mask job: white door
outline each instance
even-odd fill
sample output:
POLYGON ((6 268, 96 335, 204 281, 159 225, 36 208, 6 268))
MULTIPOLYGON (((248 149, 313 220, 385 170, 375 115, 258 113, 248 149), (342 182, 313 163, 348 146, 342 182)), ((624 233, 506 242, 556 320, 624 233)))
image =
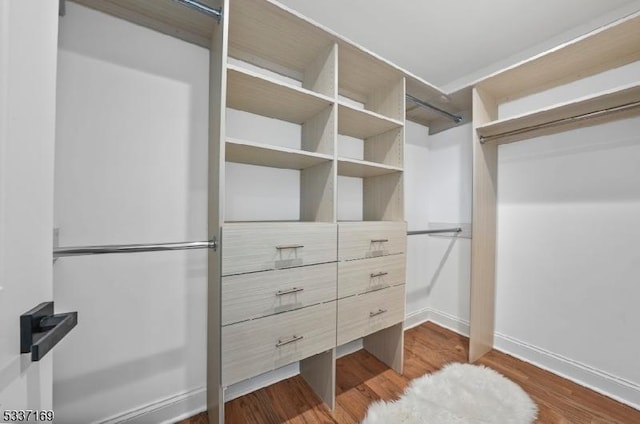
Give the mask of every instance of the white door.
POLYGON ((52 406, 52 357, 51 352, 38 362, 32 362, 29 354, 20 354, 19 316, 41 303, 52 300, 53 165, 54 157, 56 74, 58 19, 58 0, 0 0, 0 422, 4 422, 5 410, 50 410, 52 406))

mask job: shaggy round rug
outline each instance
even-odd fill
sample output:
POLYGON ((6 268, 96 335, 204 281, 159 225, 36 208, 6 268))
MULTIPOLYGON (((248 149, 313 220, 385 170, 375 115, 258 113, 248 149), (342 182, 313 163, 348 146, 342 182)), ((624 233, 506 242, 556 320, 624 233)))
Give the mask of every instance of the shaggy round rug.
POLYGON ((371 405, 362 424, 482 424, 486 423, 497 424, 532 424, 537 416, 537 406, 520 386, 509 380, 494 370, 481 366, 457 363, 448 365, 438 372, 420 377, 412 381, 399 400, 390 402, 380 401, 371 405))

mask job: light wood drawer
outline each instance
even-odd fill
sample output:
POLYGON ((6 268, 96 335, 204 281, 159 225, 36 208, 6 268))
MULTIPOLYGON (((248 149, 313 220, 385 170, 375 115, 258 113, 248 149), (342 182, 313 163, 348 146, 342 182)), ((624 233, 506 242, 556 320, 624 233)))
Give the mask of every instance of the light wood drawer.
POLYGON ((226 386, 330 349, 335 347, 336 333, 336 301, 327 303, 228 326, 222 327, 222 383, 226 386))
POLYGON ((357 294, 361 294, 380 289, 405 283, 405 254, 394 255, 356 260, 339 262, 338 267, 338 298, 341 298, 357 294))
POLYGON ((347 222, 338 224, 338 255, 340 260, 348 260, 375 257, 406 252, 406 222, 399 222, 382 221, 378 222, 347 222))
POLYGON ((337 344, 341 345, 404 321, 405 285, 400 285, 361 295, 338 300, 338 319, 337 344))
POLYGON ((228 276, 222 277, 222 324, 226 325, 245 320, 302 308, 304 307, 336 299, 336 286, 337 264, 333 263, 317 265, 228 276))
POLYGON ((336 261, 337 229, 335 224, 322 223, 233 223, 224 225, 222 232, 222 275, 227 275, 323 263, 336 261))

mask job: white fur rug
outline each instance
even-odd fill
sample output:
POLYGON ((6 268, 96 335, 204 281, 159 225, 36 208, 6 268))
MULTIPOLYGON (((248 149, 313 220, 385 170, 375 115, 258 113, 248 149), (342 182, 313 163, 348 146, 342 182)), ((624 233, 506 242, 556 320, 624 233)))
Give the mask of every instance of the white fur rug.
POLYGON ((497 424, 532 424, 537 416, 537 407, 528 395, 516 384, 495 371, 486 367, 457 363, 448 365, 436 373, 420 377, 412 381, 400 400, 389 402, 380 401, 371 405, 362 424, 482 424, 486 423, 497 424))

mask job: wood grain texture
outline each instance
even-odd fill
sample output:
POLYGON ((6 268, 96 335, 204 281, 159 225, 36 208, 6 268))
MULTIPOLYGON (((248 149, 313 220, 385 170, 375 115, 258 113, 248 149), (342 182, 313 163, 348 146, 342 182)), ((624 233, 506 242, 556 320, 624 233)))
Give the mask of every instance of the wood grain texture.
MULTIPOLYGON (((381 399, 388 400, 397 399, 411 379, 436 371, 451 362, 465 362, 468 355, 468 339, 432 323, 427 323, 405 331, 404 375, 397 374, 364 350, 338 359, 337 364, 336 408, 332 413, 322 403, 299 375, 226 403, 226 418, 228 424, 317 424, 321 423, 356 424, 362 420, 370 403, 381 399)), ((574 383, 508 355, 492 350, 478 362, 494 369, 520 385, 532 398, 540 408, 536 424, 640 424, 640 411, 636 410, 574 383)), ((202 424, 204 413, 179 424, 202 424)))
POLYGON ((338 158, 338 175, 343 176, 365 178, 378 176, 402 172, 402 168, 395 166, 382 164, 361 160, 346 158, 338 158))
MULTIPOLYGON (((224 198, 225 152, 224 148, 225 134, 226 108, 224 107, 226 94, 226 65, 228 25, 224 22, 215 25, 210 40, 209 97, 208 184, 208 238, 222 239, 221 228, 224 221, 224 198)), ((207 327, 207 407, 210 424, 222 424, 224 420, 224 407, 221 371, 221 324, 220 320, 221 310, 220 300, 221 286, 220 282, 222 261, 220 249, 208 250, 207 327)), ((228 0, 219 0, 210 4, 215 7, 228 8, 228 0)))
MULTIPOLYGON (((205 15, 172 0, 71 0, 77 3, 151 29, 209 49, 211 45, 211 40, 218 24, 215 18, 205 15)), ((203 0, 202 2, 214 8, 220 7, 221 1, 213 0, 203 0)))
POLYGON ((513 117, 490 122, 475 128, 479 136, 493 138, 491 142, 503 144, 555 133, 589 125, 598 125, 610 121, 640 114, 640 82, 580 98, 570 102, 566 102, 513 117), (616 112, 582 121, 573 121, 512 135, 506 135, 507 133, 521 131, 530 127, 551 123, 555 121, 587 114, 636 103, 634 110, 616 112))
POLYGON ((383 115, 363 109, 358 109, 341 102, 338 106, 338 133, 357 138, 364 139, 387 132, 395 128, 399 128, 403 126, 402 122, 396 119, 389 118, 383 115))
POLYGON ((334 348, 329 350, 307 358, 300 361, 300 374, 318 397, 324 402, 327 407, 331 410, 335 409, 335 378, 336 372, 335 368, 336 360, 336 350, 334 348))
POLYGON ((361 294, 387 287, 403 284, 406 282, 406 259, 405 254, 395 254, 393 255, 356 260, 342 261, 338 263, 338 298, 361 294))
POLYGON ((366 221, 400 221, 404 220, 404 193, 403 172, 396 172, 384 175, 368 177, 363 179, 363 219, 366 221))
POLYGON ((403 168, 404 156, 404 128, 397 128, 388 132, 371 137, 366 139, 364 143, 364 160, 367 161, 379 163, 396 167, 403 168))
POLYGON ((222 291, 221 295, 222 311, 222 326, 246 320, 253 319, 297 309, 329 301, 336 299, 336 263, 324 264, 278 270, 266 271, 222 277, 222 291), (292 291, 287 294, 281 293, 292 291))
POLYGON ((230 55, 237 58, 302 81, 307 67, 335 42, 338 46, 339 65, 339 93, 364 103, 370 93, 400 77, 405 76, 411 81, 411 89, 413 94, 423 99, 440 105, 446 97, 443 92, 434 86, 330 30, 310 20, 296 12, 273 1, 239 0, 232 2, 229 14, 230 24, 230 55))
POLYGON ((300 170, 308 168, 324 163, 333 161, 333 157, 325 154, 316 153, 265 144, 227 138, 225 146, 225 158, 227 162, 231 162, 276 168, 300 170))
POLYGON ((336 178, 335 162, 326 162, 306 169, 301 172, 300 189, 300 197, 301 201, 300 210, 300 214, 301 220, 309 222, 326 222, 330 223, 335 222, 336 210, 336 178))
POLYGON ((338 223, 338 250, 339 260, 343 261, 357 259, 361 259, 389 255, 406 253, 406 222, 379 221, 370 221, 368 222, 342 222, 338 223))
POLYGON ((403 76, 386 85, 381 85, 369 94, 365 103, 365 108, 372 111, 399 121, 404 122, 405 118, 405 80, 403 76))
MULTIPOLYGON (((341 345, 400 323, 404 320, 405 286, 401 285, 338 300, 337 333, 337 345, 341 345)), ((401 341, 396 338, 395 342, 401 341)))
POLYGON ((302 126, 301 142, 301 146, 304 151, 315 152, 330 155, 334 155, 337 135, 336 130, 337 123, 336 112, 336 106, 333 105, 326 108, 322 111, 304 122, 302 126))
POLYGON ((333 99, 337 99, 337 54, 338 46, 334 43, 317 57, 311 63, 306 66, 303 77, 302 83, 302 87, 325 95, 333 99))
POLYGON ((471 108, 472 87, 480 87, 490 93, 500 102, 509 101, 540 91, 548 89, 631 63, 640 59, 640 11, 601 27, 591 32, 482 78, 449 93, 452 103, 464 110, 471 108))
POLYGON ((222 328, 222 383, 226 386, 319 353, 335 347, 336 333, 336 302, 326 303, 227 326, 222 328), (288 344, 281 344, 294 338, 300 338, 288 344))
POLYGON ((302 124, 316 115, 332 104, 333 99, 313 92, 306 89, 289 85, 275 79, 232 65, 228 65, 227 107, 298 124, 302 124))
MULTIPOLYGON (((397 373, 402 375, 404 367, 404 322, 400 323, 369 335, 363 338, 363 348, 397 373)), ((403 306, 403 315, 404 313, 404 304, 403 306)))
POLYGON ((324 263, 336 261, 337 231, 336 224, 304 222, 260 222, 256 223, 225 223, 222 233, 222 275, 228 275, 324 263), (296 248, 277 249, 284 246, 304 246, 296 248))
POLYGON ((476 85, 489 92, 500 102, 517 98, 563 84, 632 62, 640 59, 640 12, 639 12, 573 40, 507 68, 477 82, 476 85))
POLYGON ((300 80, 305 71, 316 59, 324 54, 335 42, 332 36, 318 26, 287 9, 268 1, 242 0, 232 0, 229 14, 230 26, 229 40, 230 54, 234 57, 254 63, 254 58, 264 59, 278 68, 273 71, 287 75, 300 80))
MULTIPOLYGON (((380 60, 357 47, 341 44, 339 51, 339 65, 338 88, 339 94, 362 103, 367 103, 371 95, 380 90, 381 87, 387 87, 403 77, 403 72, 387 63, 380 60)), ((367 107, 367 109, 377 111, 375 108, 367 107)), ((395 117, 394 115, 386 115, 388 116, 395 117)))
POLYGON ((498 154, 496 144, 481 144, 475 128, 496 119, 498 111, 497 104, 489 95, 478 89, 474 89, 473 96, 473 202, 472 225, 471 260, 470 327, 470 354, 469 361, 473 362, 492 349, 494 338, 495 312, 495 273, 496 263, 497 191, 498 154))
MULTIPOLYGON (((286 76, 302 81, 317 60, 333 45, 339 45, 342 65, 340 69, 341 84, 340 93, 365 103, 368 93, 385 84, 394 78, 405 75, 411 83, 409 91, 412 95, 447 109, 447 96, 433 85, 391 63, 297 13, 271 1, 253 0, 235 0, 230 3, 231 8, 223 11, 225 17, 229 22, 229 55, 286 76)), ((211 35, 217 23, 215 19, 169 0, 71 0, 78 3, 200 46, 210 48, 211 35)), ((216 0, 201 0, 206 4, 216 7, 216 0)), ((429 124, 431 118, 427 117, 424 123, 429 124)))

